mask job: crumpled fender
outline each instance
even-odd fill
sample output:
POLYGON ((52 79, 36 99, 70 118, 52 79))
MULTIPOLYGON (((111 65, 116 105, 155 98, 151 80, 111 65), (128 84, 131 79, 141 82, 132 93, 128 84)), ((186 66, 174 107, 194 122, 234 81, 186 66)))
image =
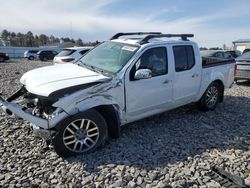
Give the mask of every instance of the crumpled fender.
POLYGON ((101 83, 89 88, 74 93, 68 96, 66 96, 60 99, 55 103, 52 105, 55 107, 59 107, 63 109, 66 112, 71 115, 73 115, 79 112, 85 111, 91 108, 93 108, 102 105, 112 105, 119 114, 121 117, 122 111, 121 106, 115 97, 113 97, 115 91, 118 87, 122 87, 122 82, 120 79, 117 79, 102 83, 101 83))

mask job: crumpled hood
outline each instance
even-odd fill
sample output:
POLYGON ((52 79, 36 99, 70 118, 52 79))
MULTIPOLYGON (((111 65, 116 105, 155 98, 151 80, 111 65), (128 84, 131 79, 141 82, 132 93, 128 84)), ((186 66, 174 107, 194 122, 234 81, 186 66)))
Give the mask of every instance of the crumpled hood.
POLYGON ((96 82, 101 82, 110 78, 103 75, 80 66, 73 64, 69 63, 67 64, 57 64, 52 66, 48 66, 32 70, 26 73, 21 77, 20 81, 26 88, 29 92, 37 95, 44 96, 48 96, 52 93, 59 90, 70 87, 80 85, 96 82))

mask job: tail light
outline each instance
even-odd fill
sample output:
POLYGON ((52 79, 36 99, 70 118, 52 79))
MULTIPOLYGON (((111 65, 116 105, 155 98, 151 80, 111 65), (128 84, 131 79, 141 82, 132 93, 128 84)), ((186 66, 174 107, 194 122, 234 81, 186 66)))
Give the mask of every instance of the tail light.
POLYGON ((64 62, 70 62, 76 59, 72 58, 67 58, 65 59, 60 59, 64 62))
POLYGON ((235 64, 234 67, 234 77, 236 77, 237 71, 237 64, 235 64))

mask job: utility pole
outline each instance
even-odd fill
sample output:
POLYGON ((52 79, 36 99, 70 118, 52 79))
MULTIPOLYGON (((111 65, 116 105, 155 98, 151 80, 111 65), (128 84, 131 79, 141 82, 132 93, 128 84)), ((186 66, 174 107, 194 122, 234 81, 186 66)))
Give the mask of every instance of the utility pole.
POLYGON ((72 40, 72 21, 70 21, 70 34, 72 40))

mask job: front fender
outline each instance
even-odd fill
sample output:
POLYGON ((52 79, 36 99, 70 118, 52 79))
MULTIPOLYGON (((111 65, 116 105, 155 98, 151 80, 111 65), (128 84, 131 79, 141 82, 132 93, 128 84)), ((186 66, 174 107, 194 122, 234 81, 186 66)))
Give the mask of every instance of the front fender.
POLYGON ((104 105, 113 105, 118 112, 121 113, 121 109, 123 108, 123 95, 124 91, 123 88, 122 79, 117 78, 113 79, 113 80, 95 85, 95 86, 79 91, 64 97, 60 99, 55 103, 52 105, 55 107, 59 107, 61 108, 69 114, 72 115, 82 111, 84 111, 97 106, 104 105))

